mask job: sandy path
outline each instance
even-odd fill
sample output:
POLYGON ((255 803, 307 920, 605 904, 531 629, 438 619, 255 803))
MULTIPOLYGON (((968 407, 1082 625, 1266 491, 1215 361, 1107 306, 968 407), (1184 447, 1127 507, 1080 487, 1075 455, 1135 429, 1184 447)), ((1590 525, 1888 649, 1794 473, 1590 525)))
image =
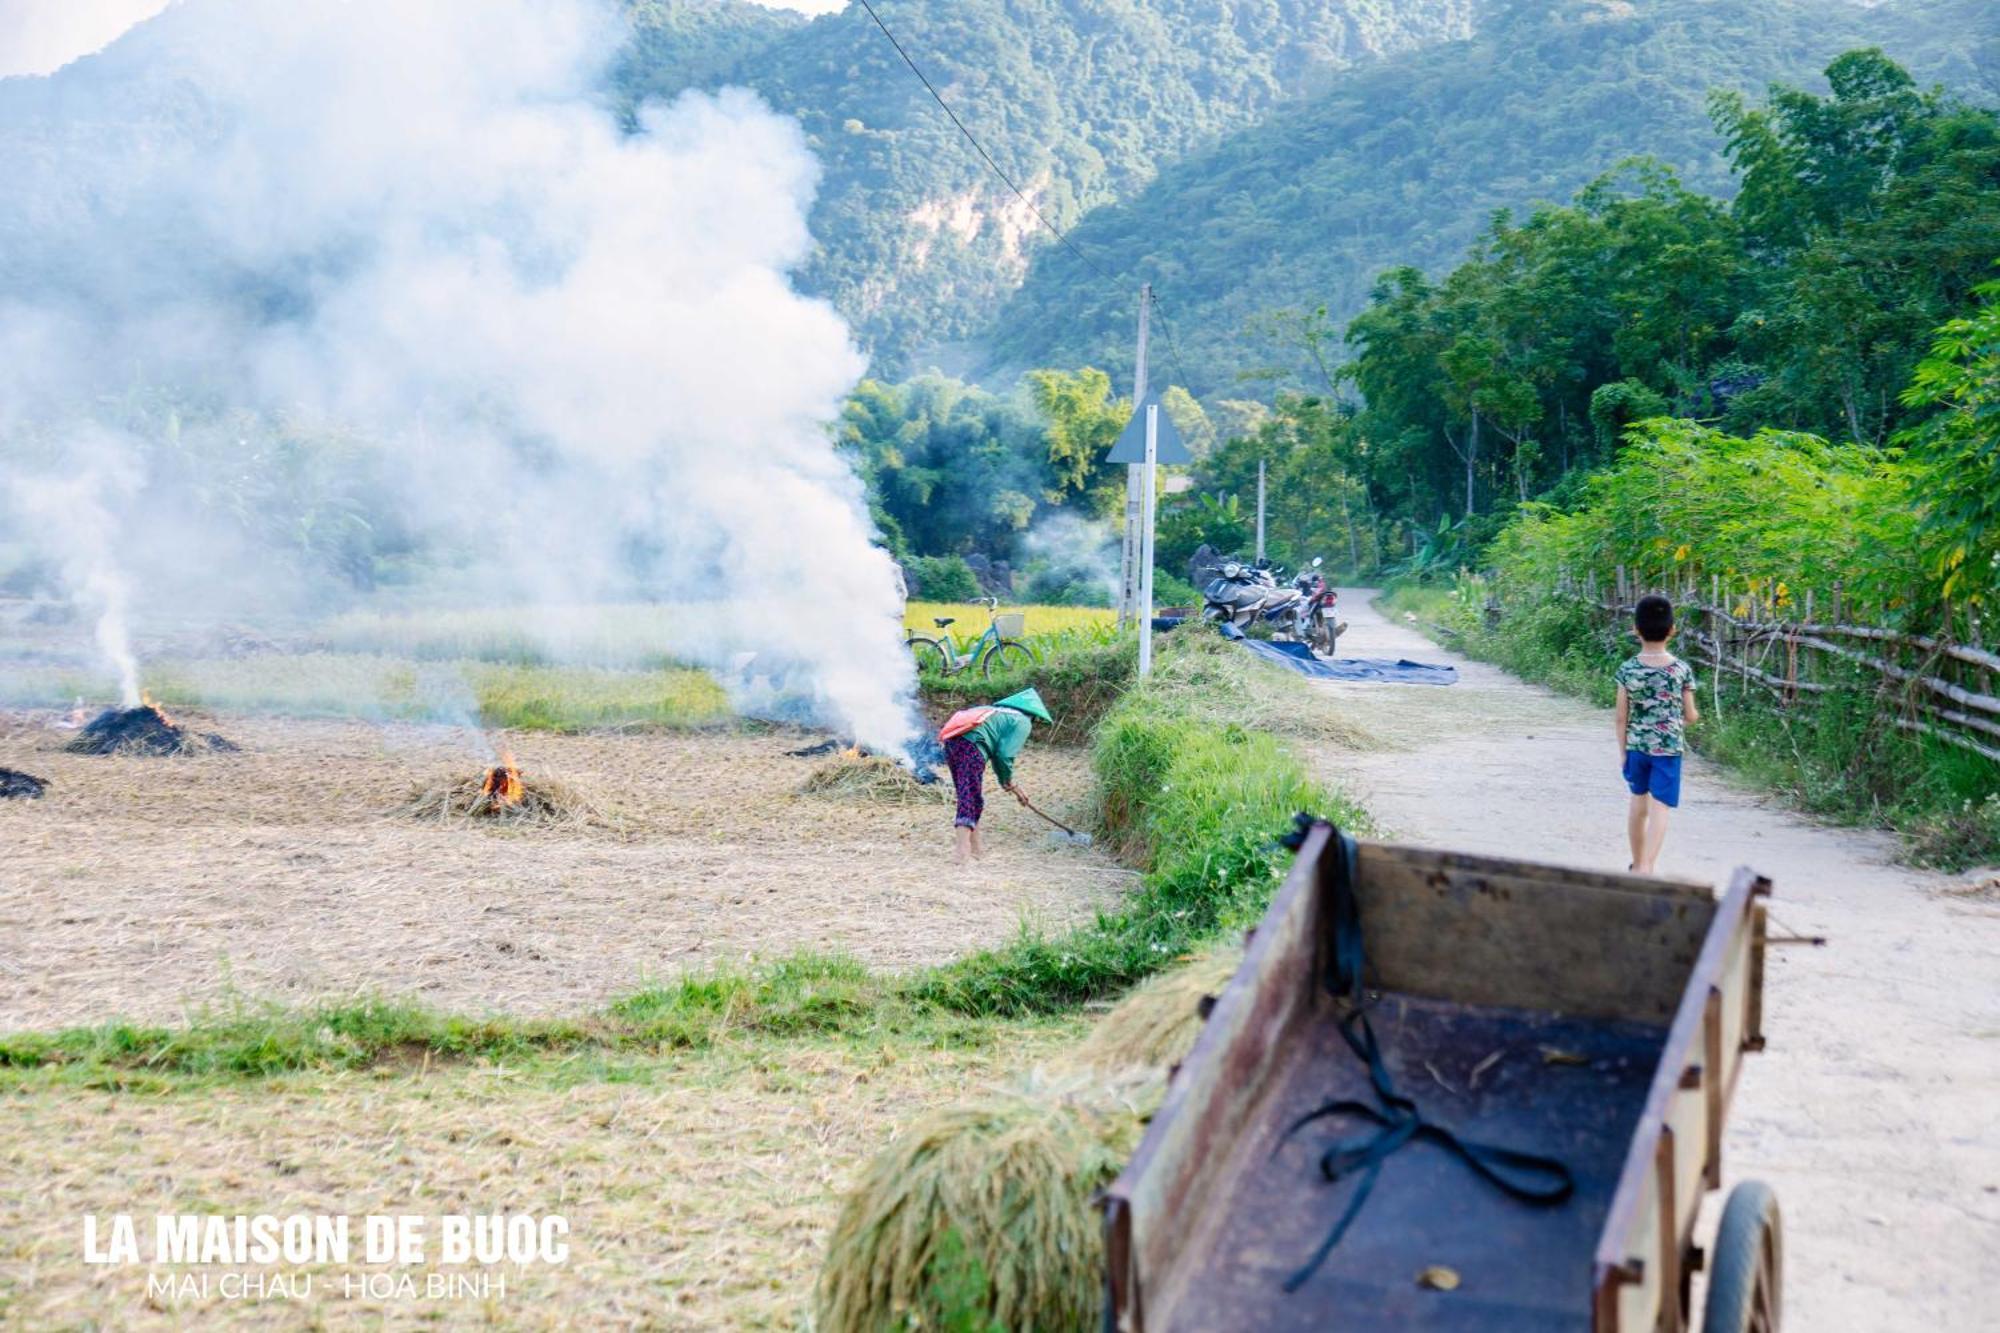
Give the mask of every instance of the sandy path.
MULTIPOLYGON (((1964 881, 1897 866, 1889 836, 1817 826, 1726 780, 1714 766, 1694 760, 1661 871, 1717 879, 1738 863, 1752 863, 1776 882, 1775 922, 1794 931, 1831 937, 1829 948, 1773 948, 1767 987, 1768 1050, 1748 1064, 1730 1115, 1724 1184, 1760 1177, 1778 1189, 1787 1228, 1786 1327, 1806 1331, 2000 1330, 2000 900, 1963 893, 1964 881)), ((1624 868, 1623 792, 1608 714, 1442 650, 1408 626, 1388 622, 1359 591, 1343 593, 1344 655, 1451 662, 1462 674, 1453 688, 1328 684, 1391 749, 1373 753, 1320 752, 1317 765, 1364 803, 1394 836, 1410 841, 1601 868, 1624 868)), ((1718 1194, 1704 1208, 1709 1228, 1720 1211, 1718 1194)))

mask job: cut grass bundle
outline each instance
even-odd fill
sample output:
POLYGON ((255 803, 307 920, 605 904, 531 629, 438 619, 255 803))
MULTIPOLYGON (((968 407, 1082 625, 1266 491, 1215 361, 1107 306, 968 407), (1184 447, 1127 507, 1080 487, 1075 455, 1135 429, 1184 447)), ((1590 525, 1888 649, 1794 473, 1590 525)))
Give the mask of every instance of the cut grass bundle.
POLYGON ((1194 959, 1136 987, 1098 1022, 1067 1062, 1079 1068, 1107 1074, 1139 1069, 1166 1070, 1182 1062, 1190 1051, 1204 1026, 1203 1001, 1221 993, 1242 962, 1242 951, 1232 948, 1194 959))
POLYGON ((1152 1077, 1111 1083, 1100 1079, 1041 1080, 926 1114, 905 1129, 871 1164, 844 1206, 833 1232, 816 1294, 817 1324, 832 1331, 920 1328, 1089 1329, 1101 1322, 1103 1245, 1092 1197, 1123 1169, 1162 1090, 1162 1080, 1152 1077))
POLYGON ((941 803, 952 799, 952 789, 940 780, 925 784, 905 765, 889 758, 872 756, 843 756, 814 770, 801 786, 802 793, 827 798, 877 803, 903 804, 941 803))

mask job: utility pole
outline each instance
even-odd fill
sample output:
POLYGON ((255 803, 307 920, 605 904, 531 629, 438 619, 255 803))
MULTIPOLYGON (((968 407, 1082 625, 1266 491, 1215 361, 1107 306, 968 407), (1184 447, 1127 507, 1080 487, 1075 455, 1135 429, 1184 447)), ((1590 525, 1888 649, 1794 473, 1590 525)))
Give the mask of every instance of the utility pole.
POLYGON ((1152 664, 1154 593, 1154 530, 1160 405, 1148 400, 1145 407, 1145 461, 1143 465, 1143 512, 1140 548, 1140 588, 1138 618, 1139 640, 1138 676, 1143 679, 1149 676, 1152 664))
MULTIPOLYGON (((1144 507, 1142 472, 1144 464, 1128 464, 1127 490, 1117 625, 1122 632, 1132 621, 1138 604, 1141 578, 1140 526, 1144 507)), ((1133 403, 1140 406, 1146 403, 1149 385, 1148 348, 1150 306, 1152 301, 1151 284, 1144 284, 1141 291, 1133 403)))
POLYGON ((1265 558, 1266 504, 1266 460, 1260 458, 1258 470, 1255 536, 1255 559, 1260 562, 1265 558))

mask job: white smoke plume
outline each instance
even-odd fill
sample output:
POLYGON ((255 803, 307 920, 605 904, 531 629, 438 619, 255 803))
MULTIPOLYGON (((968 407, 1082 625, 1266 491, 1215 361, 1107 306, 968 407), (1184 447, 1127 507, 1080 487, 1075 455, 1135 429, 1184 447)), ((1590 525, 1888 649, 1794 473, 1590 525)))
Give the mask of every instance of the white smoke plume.
MULTIPOLYGON (((636 130, 618 125, 602 82, 623 30, 609 0, 184 0, 103 53, 68 68, 65 96, 42 98, 32 79, 0 82, 1 233, 21 241, 0 270, 0 464, 45 479, 30 487, 43 514, 60 484, 105 495, 111 521, 94 558, 108 569, 116 542, 149 552, 131 593, 229 606, 290 539, 196 532, 198 468, 109 486, 83 463, 82 441, 121 433, 156 451, 158 422, 130 405, 155 390, 199 407, 184 452, 229 457, 238 419, 337 436, 435 566, 454 552, 456 604, 559 606, 634 598, 693 606, 662 651, 715 668, 743 701, 790 709, 886 749, 906 739, 912 682, 889 558, 874 547, 859 484, 824 429, 864 365, 834 311, 793 291, 787 276, 812 244, 804 221, 818 170, 796 126, 741 91, 641 109, 636 130), (61 151, 32 137, 55 125, 61 151)), ((94 577, 36 525, 27 529, 83 584, 94 577)))
MULTIPOLYGON (((75 459, 76 469, 66 480, 40 476, 19 478, 9 490, 13 509, 30 538, 55 558, 65 581, 94 620, 96 645, 118 674, 122 707, 133 708, 141 703, 138 663, 128 632, 130 587, 117 555, 118 525, 113 512, 129 501, 136 478, 132 460, 108 446, 75 459)), ((88 442, 76 437, 79 452, 89 450, 88 442)))

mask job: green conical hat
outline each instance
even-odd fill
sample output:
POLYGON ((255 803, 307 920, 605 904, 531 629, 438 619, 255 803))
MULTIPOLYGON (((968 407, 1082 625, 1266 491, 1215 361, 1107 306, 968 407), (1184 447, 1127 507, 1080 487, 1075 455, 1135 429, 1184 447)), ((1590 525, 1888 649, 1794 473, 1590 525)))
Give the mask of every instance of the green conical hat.
POLYGON ((1037 690, 1032 686, 995 703, 995 707, 1010 708, 1051 724, 1053 720, 1037 690))

